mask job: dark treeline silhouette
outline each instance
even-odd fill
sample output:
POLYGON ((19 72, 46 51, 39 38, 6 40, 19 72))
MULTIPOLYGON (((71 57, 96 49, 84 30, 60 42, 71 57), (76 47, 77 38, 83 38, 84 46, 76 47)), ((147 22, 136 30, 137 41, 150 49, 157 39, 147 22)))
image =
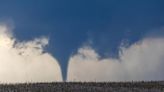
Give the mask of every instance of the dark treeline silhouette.
POLYGON ((70 82, 52 83, 34 83, 16 84, 1 84, 0 87, 0 92, 164 92, 164 81, 155 81, 147 82, 141 81, 143 82, 70 82))

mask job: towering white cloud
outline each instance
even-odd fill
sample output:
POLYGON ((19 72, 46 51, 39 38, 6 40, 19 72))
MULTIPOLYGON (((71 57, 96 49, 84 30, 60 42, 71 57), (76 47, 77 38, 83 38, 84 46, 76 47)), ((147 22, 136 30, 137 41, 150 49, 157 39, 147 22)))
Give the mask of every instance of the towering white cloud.
POLYGON ((69 61, 68 76, 67 81, 129 81, 136 80, 134 81, 149 80, 163 80, 164 78, 164 71, 163 73, 164 67, 164 38, 145 38, 145 39, 134 44, 127 48, 121 47, 118 59, 110 58, 101 58, 98 53, 95 52, 95 50, 88 46, 85 46, 79 49, 77 54, 73 55, 70 59, 69 61))
POLYGON ((3 25, 0 25, 0 82, 3 83, 14 83, 33 82, 47 82, 58 81, 62 81, 61 69, 56 59, 48 53, 42 53, 44 52, 43 47, 48 44, 48 39, 43 37, 41 38, 34 39, 33 41, 23 42, 21 42, 17 41, 17 39, 13 37, 12 33, 7 26, 3 25))

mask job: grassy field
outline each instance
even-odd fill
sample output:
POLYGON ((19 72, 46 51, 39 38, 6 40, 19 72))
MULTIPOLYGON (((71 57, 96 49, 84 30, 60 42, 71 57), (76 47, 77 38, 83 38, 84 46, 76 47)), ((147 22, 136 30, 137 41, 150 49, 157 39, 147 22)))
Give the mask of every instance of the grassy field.
POLYGON ((156 82, 107 82, 102 83, 90 82, 86 83, 84 82, 75 83, 71 82, 55 83, 42 83, 24 84, 1 84, 0 87, 0 92, 164 92, 164 81, 160 81, 156 82))

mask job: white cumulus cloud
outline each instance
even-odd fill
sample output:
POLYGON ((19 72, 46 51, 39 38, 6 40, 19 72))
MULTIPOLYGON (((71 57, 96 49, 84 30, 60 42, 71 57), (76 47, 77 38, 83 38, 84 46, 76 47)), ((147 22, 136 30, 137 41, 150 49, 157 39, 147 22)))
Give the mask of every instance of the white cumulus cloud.
POLYGON ((44 37, 40 38, 37 38, 31 41, 29 41, 19 42, 13 35, 9 28, 5 25, 0 25, 0 82, 3 83, 15 83, 34 82, 45 82, 62 81, 62 79, 61 70, 57 60, 50 54, 46 52, 44 52, 44 46, 48 44, 48 39, 44 37))
POLYGON ((152 80, 163 80, 164 78, 164 71, 163 73, 164 67, 164 38, 160 37, 162 38, 146 38, 126 48, 122 47, 120 49, 119 57, 118 59, 112 58, 101 58, 99 54, 93 49, 89 46, 85 46, 79 49, 77 54, 76 54, 71 57, 70 56, 69 64, 67 81, 101 81, 99 82, 106 81, 130 81, 135 80, 133 81, 152 80))

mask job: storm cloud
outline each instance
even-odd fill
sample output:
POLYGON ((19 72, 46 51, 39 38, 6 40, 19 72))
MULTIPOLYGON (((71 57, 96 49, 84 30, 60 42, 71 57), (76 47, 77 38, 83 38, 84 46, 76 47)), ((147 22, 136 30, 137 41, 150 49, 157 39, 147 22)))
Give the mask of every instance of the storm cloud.
MULTIPOLYGON (((135 80, 133 81, 150 80, 163 80, 164 76, 163 68, 164 62, 164 37, 148 37, 135 43, 128 47, 121 46, 119 50, 119 58, 103 58, 90 46, 84 46, 78 49, 78 52, 70 57, 67 75, 67 81, 75 81, 73 82, 82 81, 96 81, 100 82, 105 81, 130 81, 135 80)), ((25 41, 21 42, 14 37, 12 32, 8 26, 1 24, 0 27, 0 82, 5 83, 13 83, 36 82, 51 82, 62 81, 62 75, 60 66, 55 58, 49 53, 44 51, 44 47, 48 44, 48 38, 45 37, 37 38, 31 41, 25 41)))
POLYGON ((79 48, 78 52, 70 58, 69 62, 68 75, 67 81, 117 81, 132 81, 132 80, 136 81, 149 80, 147 81, 154 80, 163 80, 164 78, 164 71, 163 73, 164 67, 164 38, 160 37, 156 37, 150 38, 152 37, 148 37, 144 39, 135 43, 128 47, 123 47, 125 46, 120 47, 119 54, 119 58, 101 58, 101 57, 92 47, 88 46, 84 46, 81 48, 79 48))
POLYGON ((31 41, 25 41, 21 42, 19 41, 13 36, 12 31, 9 27, 4 24, 1 24, 0 27, 0 82, 3 83, 14 83, 33 82, 45 82, 62 81, 62 79, 61 70, 57 60, 50 54, 49 53, 44 51, 44 47, 48 44, 48 39, 45 37, 37 38, 31 41))

